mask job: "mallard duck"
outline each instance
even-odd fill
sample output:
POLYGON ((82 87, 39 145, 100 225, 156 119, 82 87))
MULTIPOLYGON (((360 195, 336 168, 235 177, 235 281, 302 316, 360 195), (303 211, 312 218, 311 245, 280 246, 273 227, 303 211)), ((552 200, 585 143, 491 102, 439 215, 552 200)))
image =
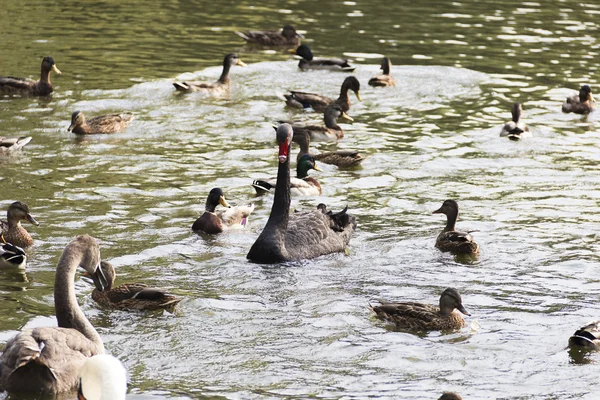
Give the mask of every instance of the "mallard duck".
POLYGON ((84 114, 78 110, 72 113, 72 122, 67 130, 79 135, 100 134, 108 134, 120 132, 128 127, 135 117, 131 114, 126 113, 118 114, 110 114, 97 116, 87 120, 84 114))
POLYGON ((127 382, 126 370, 120 361, 115 357, 108 355, 97 355, 88 358, 81 371, 77 400, 126 400, 127 382))
POLYGON ((92 299, 103 307, 125 310, 156 310, 163 309, 172 311, 174 308, 182 299, 170 293, 163 289, 150 287, 144 284, 138 283, 129 283, 114 287, 116 273, 114 268, 111 263, 102 260, 101 268, 107 282, 104 290, 94 289, 92 293, 92 299))
POLYGON ((311 141, 335 141, 342 138, 344 135, 342 128, 337 124, 336 120, 341 117, 350 121, 354 120, 344 112, 338 104, 333 103, 327 107, 324 113, 324 118, 325 126, 321 125, 293 125, 292 127, 295 133, 299 135, 308 135, 311 141))
POLYGON ((331 253, 344 251, 356 227, 355 218, 344 210, 333 217, 318 209, 302 212, 290 213, 291 194, 290 189, 290 151, 293 133, 292 126, 285 123, 278 127, 276 135, 279 149, 278 158, 279 163, 273 204, 269 218, 265 227, 249 251, 246 258, 253 262, 269 264, 295 260, 308 259, 331 253))
POLYGON ((595 351, 600 350, 600 320, 591 322, 584 326, 578 329, 569 339, 569 347, 573 349, 580 350, 593 350, 595 351))
POLYGON ((579 114, 588 114, 596 108, 595 100, 592 94, 591 86, 587 85, 582 85, 577 95, 574 95, 566 99, 562 106, 562 111, 565 113, 573 112, 579 114))
POLYGON ((32 137, 0 137, 0 155, 7 155, 15 151, 19 150, 26 145, 32 140, 32 137))
POLYGON ((452 392, 444 392, 440 398, 437 400, 462 400, 462 397, 456 393, 452 392))
POLYGON ((519 102, 515 102, 511 111, 512 115, 512 121, 506 123, 503 127, 500 133, 500 137, 507 137, 511 140, 517 141, 523 138, 530 137, 532 136, 527 124, 523 123, 520 119, 522 112, 522 107, 519 102))
POLYGON ((394 323, 397 328, 412 330, 446 330, 459 329, 465 326, 465 321, 457 311, 465 315, 470 315, 463 306, 461 297, 458 291, 453 288, 447 288, 441 295, 438 308, 438 306, 413 302, 392 303, 387 301, 379 300, 381 306, 370 306, 371 310, 381 319, 394 323))
POLYGON ((23 249, 10 243, 6 243, 2 235, 0 235, 0 268, 25 268, 27 258, 26 254, 23 249))
POLYGON ((317 154, 310 154, 309 149, 310 143, 310 138, 308 134, 295 132, 292 140, 300 146, 300 152, 298 153, 297 160, 299 160, 305 155, 309 154, 315 159, 327 164, 335 165, 341 168, 353 167, 358 165, 365 159, 358 151, 348 150, 340 150, 332 152, 325 152, 317 154))
POLYGON ((294 91, 290 91, 289 95, 283 95, 286 99, 286 104, 291 107, 300 108, 309 108, 309 107, 318 112, 324 112, 328 105, 335 102, 337 104, 341 107, 342 111, 347 112, 350 108, 350 98, 348 92, 350 90, 354 91, 358 100, 362 101, 360 94, 360 84, 357 78, 353 76, 350 76, 345 78, 342 84, 339 97, 335 101, 328 97, 312 93, 294 91))
POLYGON ((209 234, 215 234, 220 233, 227 229, 234 229, 246 227, 250 213, 255 209, 253 204, 232 207, 226 202, 222 189, 218 188, 213 188, 210 192, 207 198, 204 212, 193 224, 191 229, 196 232, 203 232, 209 234), (220 204, 228 209, 215 212, 216 207, 220 204))
POLYGON ((301 70, 318 69, 322 70, 322 69, 334 71, 353 72, 356 68, 349 64, 347 59, 331 58, 315 58, 310 48, 306 45, 302 44, 296 49, 295 54, 302 58, 299 62, 298 66, 301 70))
POLYGON ((48 56, 43 58, 41 66, 41 74, 39 82, 28 79, 8 76, 9 77, 0 77, 0 93, 9 94, 16 94, 36 96, 46 96, 53 92, 53 87, 50 80, 50 73, 54 71, 57 75, 61 75, 60 71, 56 66, 54 59, 48 56))
POLYGON ((232 66, 237 65, 245 67, 246 64, 240 60, 236 54, 230 53, 225 56, 223 63, 223 70, 221 76, 215 83, 199 82, 174 82, 173 84, 176 90, 179 91, 188 93, 195 92, 201 92, 215 96, 221 95, 225 93, 229 90, 230 84, 229 73, 232 66))
POLYGON ((293 26, 289 25, 285 25, 281 31, 249 31, 243 32, 235 31, 236 34, 248 42, 253 44, 257 44, 265 46, 298 46, 301 38, 305 37, 297 32, 293 26))
MULTIPOLYGON (((321 195, 322 191, 320 183, 314 178, 308 175, 308 171, 312 169, 318 171, 322 171, 316 164, 315 159, 309 154, 304 154, 297 162, 297 174, 296 178, 290 178, 290 192, 292 197, 321 195)), ((251 184, 259 195, 267 193, 275 189, 277 181, 277 177, 273 177, 265 180, 256 180, 251 184)))
POLYGON ((81 235, 69 243, 64 250, 57 265, 54 289, 55 308, 58 327, 39 327, 22 331, 8 341, 0 358, 0 388, 11 393, 33 394, 38 398, 78 389, 79 375, 87 359, 95 354, 105 354, 102 340, 93 326, 87 319, 78 305, 74 284, 76 270, 80 266, 90 274, 97 288, 102 291, 107 283, 100 267, 100 253, 97 241, 89 235, 81 235))
POLYGON ((479 246, 473 239, 469 232, 461 232, 455 230, 455 226, 458 216, 458 205, 456 201, 452 200, 446 200, 441 207, 432 213, 441 213, 447 215, 447 223, 442 232, 438 235, 435 246, 442 251, 448 251, 457 254, 479 254, 479 246))
POLYGON ((383 57, 381 64, 381 69, 383 70, 382 74, 376 76, 372 78, 368 81, 368 84, 375 87, 379 87, 396 86, 396 81, 394 77, 390 75, 391 67, 391 60, 387 57, 383 57))
POLYGON ((25 248, 33 245, 33 239, 27 231, 21 224, 21 221, 27 221, 34 225, 39 226, 39 224, 31 214, 27 205, 28 204, 18 201, 13 203, 8 207, 7 214, 7 221, 0 220, 0 231, 5 241, 14 245, 25 248))

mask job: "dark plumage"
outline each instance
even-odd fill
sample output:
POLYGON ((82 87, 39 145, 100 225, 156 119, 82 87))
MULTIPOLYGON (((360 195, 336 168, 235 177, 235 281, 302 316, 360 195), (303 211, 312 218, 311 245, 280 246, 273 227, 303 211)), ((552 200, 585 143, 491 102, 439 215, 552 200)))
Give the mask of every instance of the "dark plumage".
POLYGON ((237 65, 245 67, 246 65, 236 54, 230 53, 225 56, 223 63, 223 69, 220 77, 215 83, 199 82, 174 82, 173 84, 176 90, 179 91, 188 93, 195 92, 201 92, 215 96, 223 95, 228 92, 230 85, 229 73, 232 66, 237 65))
MULTIPOLYGON (((308 171, 312 169, 318 171, 322 171, 316 164, 315 160, 310 154, 305 154, 297 160, 297 174, 296 178, 290 178, 290 192, 293 197, 303 196, 320 195, 322 191, 320 183, 314 178, 308 175, 308 171)), ((267 179, 259 180, 255 180, 252 185, 255 189, 257 194, 261 195, 270 192, 275 188, 277 181, 277 177, 273 177, 267 179)))
POLYGON ((215 234, 220 233, 227 229, 242 228, 247 225, 248 219, 254 208, 253 204, 232 207, 226 202, 222 189, 218 188, 213 188, 210 192, 206 201, 204 213, 193 223, 192 228, 193 232, 203 232, 209 234, 215 234), (215 212, 216 207, 220 204, 227 209, 215 212))
POLYGON ((27 205, 28 204, 18 201, 11 204, 7 209, 7 221, 0 220, 0 233, 5 241, 14 245, 25 248, 33 245, 33 240, 31 236, 21 224, 21 221, 26 221, 34 225, 39 226, 39 224, 31 214, 27 205))
POLYGON ((592 94, 591 86, 587 85, 582 85, 580 89, 578 94, 567 98, 565 102, 562 106, 562 111, 566 113, 588 114, 596 108, 595 100, 592 94))
POLYGON ((447 223, 443 231, 438 235, 435 246, 442 251, 448 251, 457 254, 479 254, 479 246, 473 239, 470 233, 457 231, 455 230, 455 226, 458 216, 458 205, 456 201, 452 200, 445 200, 442 207, 432 213, 441 213, 447 215, 447 223))
POLYGON ((353 76, 350 76, 345 78, 342 84, 339 97, 335 101, 331 98, 325 96, 312 93, 294 91, 290 91, 291 94, 283 95, 286 99, 286 104, 291 107, 300 108, 309 108, 309 107, 318 112, 324 112, 328 105, 335 102, 337 104, 341 107, 342 111, 346 112, 350 109, 351 101, 348 93, 350 89, 355 93, 359 101, 361 101, 360 92, 360 83, 357 78, 353 76))
POLYGON ((249 43, 267 46, 298 46, 300 42, 300 38, 304 38, 304 36, 297 32, 293 26, 289 25, 285 25, 281 31, 250 31, 242 32, 236 31, 235 33, 249 43))
POLYGON ((102 134, 108 134, 121 132, 128 127, 135 117, 131 114, 126 113, 118 114, 111 114, 96 116, 87 120, 84 114, 78 110, 72 113, 72 122, 67 130, 79 135, 102 134))
POLYGON ((311 50, 308 46, 303 44, 296 49, 295 54, 303 58, 299 62, 298 66, 301 70, 318 69, 322 69, 334 71, 352 72, 357 67, 354 67, 349 64, 347 59, 331 58, 315 58, 311 50))
POLYGON ((25 268, 27 258, 26 254, 23 249, 19 247, 9 243, 5 242, 2 235, 0 235, 0 268, 25 268))
POLYGON ((56 66, 54 59, 49 56, 43 58, 41 66, 41 74, 39 82, 28 79, 9 76, 7 77, 0 77, 0 93, 7 94, 15 94, 35 96, 46 96, 53 92, 53 87, 50 78, 50 73, 54 72, 58 75, 62 74, 56 66))
POLYGON ((381 306, 370 306, 371 310, 381 319, 394 323, 398 329, 417 330, 444 330, 459 329, 465 326, 465 321, 457 311, 466 315, 470 315, 462 304, 462 300, 460 295, 456 289, 452 288, 448 288, 440 295, 439 306, 414 302, 391 303, 380 299, 381 306))
POLYGON ((512 121, 508 122, 504 125, 500 134, 501 137, 507 137, 511 140, 519 140, 523 138, 532 136, 530 131, 528 127, 525 123, 521 121, 522 107, 519 102, 515 102, 511 111, 512 117, 512 121))
POLYGON ((365 158, 357 151, 349 150, 340 150, 332 152, 325 152, 317 154, 310 154, 309 147, 310 147, 310 137, 304 132, 295 132, 292 140, 300 146, 300 151, 297 157, 298 160, 305 155, 309 154, 315 159, 327 164, 335 165, 341 168, 347 168, 359 165, 365 158))
POLYGON ((277 138, 279 149, 278 158, 279 162, 276 187, 273 205, 267 224, 251 248, 247 256, 250 261, 261 263, 275 263, 293 260, 308 259, 331 253, 344 251, 356 226, 355 218, 344 211, 334 218, 318 209, 302 212, 290 213, 290 175, 289 168, 290 150, 293 134, 292 127, 288 124, 281 124, 277 130, 277 138), (340 222, 346 223, 341 226, 340 222))
POLYGON ((338 125, 336 120, 341 117, 348 120, 353 121, 353 119, 344 112, 338 104, 333 103, 328 106, 327 107, 324 113, 324 119, 325 125, 293 125, 292 127, 295 133, 299 135, 308 135, 311 141, 335 141, 343 137, 344 133, 341 127, 338 125))
POLYGON ((381 64, 382 74, 378 75, 374 77, 369 80, 368 84, 375 87, 380 87, 395 86, 396 82, 395 78, 390 74, 391 68, 391 60, 387 57, 383 57, 381 64))
POLYGON ((600 350, 600 320, 589 323, 578 329, 569 339, 569 348, 577 350, 593 350, 595 351, 600 350))
POLYGON ((456 393, 452 392, 444 392, 440 398, 437 400, 462 400, 462 397, 456 393))

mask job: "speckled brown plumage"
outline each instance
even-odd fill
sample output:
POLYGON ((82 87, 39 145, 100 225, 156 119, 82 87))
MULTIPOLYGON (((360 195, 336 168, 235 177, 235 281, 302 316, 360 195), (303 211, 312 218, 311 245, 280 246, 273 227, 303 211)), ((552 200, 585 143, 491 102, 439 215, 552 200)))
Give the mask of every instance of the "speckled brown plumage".
POLYGON ((304 37, 301 34, 297 33, 294 27, 290 25, 285 25, 281 31, 248 31, 242 32, 236 31, 235 33, 249 43, 267 46, 286 46, 295 47, 300 44, 300 39, 304 37))
POLYGON ((5 221, 0 220, 0 231, 5 241, 19 247, 27 248, 33 245, 33 239, 26 229, 21 225, 21 221, 27 221, 34 225, 38 226, 39 224, 30 213, 28 206, 24 202, 17 201, 10 205, 7 211, 7 220, 5 221))
POLYGON ((329 105, 324 112, 324 119, 325 125, 293 125, 292 127, 295 133, 300 135, 305 134, 309 136, 311 141, 335 141, 344 137, 343 129, 338 125, 336 120, 341 117, 342 117, 348 120, 354 120, 343 112, 340 106, 334 103, 329 105))
POLYGON ((14 94, 34 96, 46 96, 53 92, 53 87, 50 78, 50 73, 54 72, 60 75, 61 73, 56 66, 54 59, 51 57, 44 57, 41 66, 41 74, 39 82, 28 79, 9 76, 7 77, 0 77, 0 93, 5 94, 14 94))
POLYGON ((297 156, 297 161, 306 154, 309 154, 316 160, 320 161, 326 164, 336 165, 341 168, 349 168, 357 166, 365 159, 358 151, 350 150, 339 150, 332 152, 325 152, 317 154, 311 154, 310 151, 310 137, 304 132, 295 132, 293 140, 300 146, 300 151, 297 156))
POLYGON ((595 99, 593 98, 591 87, 588 85, 583 85, 580 89, 578 94, 568 97, 562 106, 562 111, 566 113, 570 113, 571 112, 579 114, 587 114, 596 109, 595 99))
POLYGON ((435 246, 442 251, 447 251, 456 254, 470 254, 477 255, 479 252, 479 246, 473 239, 470 233, 457 231, 455 230, 455 226, 458 216, 458 204, 453 200, 445 200, 441 208, 432 213, 441 213, 447 215, 447 223, 444 229, 437 237, 435 246))
POLYGON ((117 133, 123 131, 128 127, 135 117, 131 114, 126 113, 114 114, 109 114, 96 116, 87 120, 84 114, 79 111, 75 111, 72 115, 72 120, 68 130, 79 135, 106 134, 117 133))
POLYGON ((193 82, 189 81, 179 82, 174 82, 173 84, 176 90, 185 93, 200 92, 214 96, 220 96, 229 92, 230 82, 229 74, 230 70, 233 65, 246 66, 246 64, 241 61, 236 54, 230 53, 225 56, 223 63, 223 70, 219 79, 215 83, 201 82, 193 82))

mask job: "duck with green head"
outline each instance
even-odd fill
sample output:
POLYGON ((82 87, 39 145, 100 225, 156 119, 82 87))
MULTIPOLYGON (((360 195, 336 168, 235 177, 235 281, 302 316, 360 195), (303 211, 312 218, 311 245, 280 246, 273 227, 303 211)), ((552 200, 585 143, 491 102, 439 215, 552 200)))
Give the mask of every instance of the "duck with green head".
POLYGON ((235 54, 231 53, 226 55, 223 61, 223 69, 220 77, 215 83, 201 82, 174 82, 173 84, 176 90, 182 92, 186 93, 199 92, 214 96, 220 96, 228 93, 230 86, 230 81, 229 74, 232 66, 236 65, 244 67, 247 65, 235 54))
POLYGON ((87 120, 84 114, 80 111, 75 111, 72 115, 72 120, 70 125, 67 130, 79 135, 108 134, 117 133, 122 131, 127 128, 134 118, 132 114, 127 113, 102 115, 96 116, 87 120))
POLYGON ((565 113, 569 113, 571 112, 579 114, 588 114, 596 108, 595 98, 593 97, 591 87, 588 85, 582 85, 580 89, 578 94, 572 96, 567 98, 565 102, 562 106, 562 111, 565 113))
MULTIPOLYGON (((314 178, 308 175, 308 172, 312 169, 318 171, 322 171, 316 164, 315 159, 309 154, 305 154, 298 159, 296 168, 297 170, 297 174, 296 178, 290 178, 290 189, 291 195, 295 197, 320 195, 322 191, 320 183, 314 178)), ((258 194, 261 195, 269 192, 274 191, 278 177, 272 177, 272 178, 261 180, 255 180, 252 184, 258 194)))
POLYGON ((40 225, 31 214, 28 205, 22 202, 18 201, 11 204, 7 209, 7 221, 0 220, 0 231, 3 238, 7 243, 10 243, 16 246, 25 248, 33 245, 33 240, 31 236, 21 224, 21 221, 26 221, 36 226, 40 225))
POLYGON ((247 31, 243 32, 235 31, 234 33, 241 37, 249 43, 265 46, 298 46, 300 43, 300 39, 304 38, 304 36, 297 32, 295 28, 291 25, 285 25, 281 31, 247 31))
POLYGON ((339 104, 343 112, 347 112, 350 108, 351 104, 349 94, 349 90, 352 90, 355 94, 358 100, 361 101, 360 90, 360 83, 357 78, 353 76, 348 76, 343 82, 340 91, 340 95, 336 100, 322 95, 312 93, 295 91, 290 91, 291 94, 284 95, 287 105, 291 107, 304 109, 311 108, 315 111, 320 112, 324 112, 328 105, 334 103, 339 104))
POLYGON ((447 223, 444 229, 437 237, 435 246, 442 251, 447 251, 456 254, 479 254, 479 246, 473 239, 469 232, 456 231, 455 226, 458 216, 459 211, 457 202, 453 200, 446 200, 440 208, 432 213, 438 213, 445 214, 447 218, 447 223))
POLYGON ((15 94, 29 96, 47 96, 53 92, 53 87, 50 78, 51 72, 55 72, 57 75, 61 75, 61 71, 57 67, 53 58, 49 56, 43 58, 41 65, 41 73, 40 80, 36 81, 24 78, 19 78, 10 76, 6 77, 0 77, 0 93, 7 94, 15 94))
POLYGON ((255 208, 253 204, 231 207, 225 199, 222 188, 213 188, 210 192, 207 198, 204 212, 193 224, 191 229, 195 232, 201 232, 209 234, 216 234, 228 229, 237 229, 244 228, 247 224, 249 216, 255 208), (215 211, 218 204, 227 208, 224 210, 215 211))
POLYGON ((380 69, 382 70, 382 74, 376 76, 372 78, 368 81, 368 84, 375 87, 381 87, 396 86, 396 81, 394 77, 390 75, 391 69, 391 61, 389 57, 384 57, 382 60, 380 69))
POLYGON ((347 72, 351 72, 357 69, 349 64, 347 59, 331 58, 320 58, 314 57, 310 48, 306 45, 302 44, 295 50, 295 55, 301 57, 298 66, 301 70, 325 70, 347 72))

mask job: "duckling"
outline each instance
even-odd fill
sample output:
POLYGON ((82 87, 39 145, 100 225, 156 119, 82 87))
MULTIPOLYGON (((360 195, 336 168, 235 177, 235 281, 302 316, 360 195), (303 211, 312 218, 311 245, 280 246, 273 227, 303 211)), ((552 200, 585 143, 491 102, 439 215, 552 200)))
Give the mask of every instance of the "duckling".
POLYGON ((357 78, 353 76, 348 76, 343 82, 340 91, 339 97, 335 100, 325 96, 312 93, 294 91, 290 91, 291 94, 284 95, 287 106, 298 108, 311 108, 315 111, 323 113, 328 105, 335 102, 337 104, 341 107, 342 111, 347 112, 350 108, 351 102, 348 94, 349 90, 353 91, 359 101, 362 101, 360 94, 360 83, 357 78))
POLYGON ((8 155, 12 153, 19 150, 29 143, 32 139, 32 137, 0 137, 0 155, 8 155))
POLYGON ((80 373, 78 393, 77 400, 126 400, 127 382, 126 370, 120 361, 116 358, 110 355, 103 354, 91 357, 86 361, 80 373))
POLYGON ((164 289, 148 287, 147 285, 138 283, 129 283, 114 287, 116 273, 114 268, 111 263, 105 261, 101 261, 100 266, 108 284, 102 292, 96 288, 92 291, 92 299, 102 306, 109 308, 128 310, 156 310, 163 309, 172 311, 174 308, 182 299, 165 291, 164 289))
POLYGON ((203 232, 209 234, 215 234, 220 233, 227 229, 235 229, 244 228, 247 224, 249 216, 254 209, 254 204, 232 207, 230 206, 225 199, 222 189, 218 188, 213 188, 210 192, 207 198, 204 212, 193 224, 191 229, 195 232, 203 232), (220 204, 227 209, 215 213, 216 206, 220 204))
POLYGON ((31 214, 27 205, 28 204, 18 201, 13 203, 8 207, 7 214, 7 221, 0 220, 0 231, 3 238, 6 242, 22 248, 30 247, 34 243, 32 238, 25 228, 22 228, 21 221, 27 221, 34 225, 39 226, 39 224, 31 214))
POLYGON ((0 268, 25 268, 27 258, 26 254, 23 249, 10 243, 6 243, 3 236, 0 234, 0 268))
POLYGON ((50 73, 54 71, 57 75, 61 75, 61 71, 57 67, 53 58, 49 56, 43 58, 41 66, 41 75, 39 81, 34 81, 26 78, 8 77, 0 77, 0 93, 9 94, 15 94, 35 96, 46 96, 53 92, 53 87, 50 78, 50 73))
POLYGON ((391 61, 389 57, 383 57, 381 64, 381 68, 383 71, 383 73, 372 78, 368 82, 368 84, 375 87, 379 87, 396 86, 396 81, 394 77, 390 75, 391 67, 391 61))
POLYGON ((356 68, 349 64, 347 59, 331 58, 315 58, 311 50, 308 46, 303 44, 296 49, 295 54, 303 58, 301 59, 298 65, 301 70, 318 69, 324 69, 334 71, 353 72, 356 68))
POLYGON ((459 329, 465 327, 465 322, 461 315, 456 310, 460 311, 463 315, 470 315, 462 304, 462 300, 458 291, 453 288, 447 288, 441 295, 439 303, 439 307, 432 305, 414 302, 396 303, 392 303, 380 300, 381 306, 370 306, 371 310, 381 319, 394 323, 398 329, 419 330, 446 330, 459 329))
MULTIPOLYGON (((336 165, 341 168, 348 168, 358 166, 365 158, 357 151, 351 150, 339 150, 332 152, 325 152, 318 154, 311 154, 313 158, 326 164, 336 165)), ((302 133, 294 133, 293 140, 295 142, 300 146, 300 151, 297 156, 297 162, 303 156, 309 154, 310 139, 309 135, 302 133)))
POLYGON ((344 133, 341 127, 337 124, 336 120, 341 117, 352 122, 354 120, 344 112, 338 104, 333 103, 327 107, 324 113, 324 118, 325 126, 319 125, 291 125, 295 135, 303 134, 308 135, 311 141, 335 141, 344 137, 344 133))
POLYGON ((462 397, 456 393, 452 392, 444 392, 440 398, 437 400, 462 400, 462 397))
POLYGON ((215 96, 222 95, 229 91, 230 84, 229 73, 232 66, 236 65, 244 67, 247 65, 235 54, 231 53, 225 56, 223 63, 223 70, 221 76, 215 83, 199 82, 174 82, 173 84, 176 90, 179 91, 188 93, 195 92, 201 92, 215 96))
POLYGON ((523 138, 530 137, 532 136, 527 124, 526 124, 520 120, 522 112, 522 107, 519 102, 515 102, 511 111, 512 115, 512 121, 506 123, 503 127, 500 133, 500 137, 507 137, 511 140, 517 141, 523 138))
POLYGON ((444 213, 447 217, 447 222, 446 226, 440 234, 438 235, 435 246, 442 251, 448 251, 457 254, 479 254, 479 246, 473 239, 469 232, 461 232, 455 230, 455 226, 458 216, 458 205, 456 201, 452 200, 446 200, 441 207, 432 213, 444 213))
POLYGON ((570 97, 566 99, 562 106, 562 111, 565 113, 573 112, 579 114, 588 114, 596 108, 595 100, 592 94, 591 86, 587 85, 582 85, 579 91, 579 94, 570 97))
POLYGON ((569 339, 569 346, 571 349, 582 350, 591 350, 595 351, 600 350, 600 320, 591 322, 584 326, 578 329, 569 339))
MULTIPOLYGON (((309 196, 320 195, 322 191, 320 183, 315 179, 308 175, 308 171, 312 169, 318 171, 322 171, 316 164, 314 158, 309 154, 304 154, 297 162, 297 178, 290 178, 290 192, 292 196, 309 196)), ((260 195, 275 189, 277 177, 273 177, 265 180, 255 180, 252 184, 256 191, 260 195)))
POLYGON ((249 43, 267 46, 298 46, 300 43, 300 39, 304 39, 304 36, 297 32, 293 26, 289 25, 285 25, 281 31, 249 31, 243 32, 235 31, 236 34, 241 37, 249 43))
POLYGON ((108 134, 121 132, 128 127, 135 117, 131 114, 126 113, 118 114, 110 114, 97 116, 87 120, 84 114, 78 110, 72 113, 72 119, 71 124, 67 130, 79 135, 102 134, 108 134))

